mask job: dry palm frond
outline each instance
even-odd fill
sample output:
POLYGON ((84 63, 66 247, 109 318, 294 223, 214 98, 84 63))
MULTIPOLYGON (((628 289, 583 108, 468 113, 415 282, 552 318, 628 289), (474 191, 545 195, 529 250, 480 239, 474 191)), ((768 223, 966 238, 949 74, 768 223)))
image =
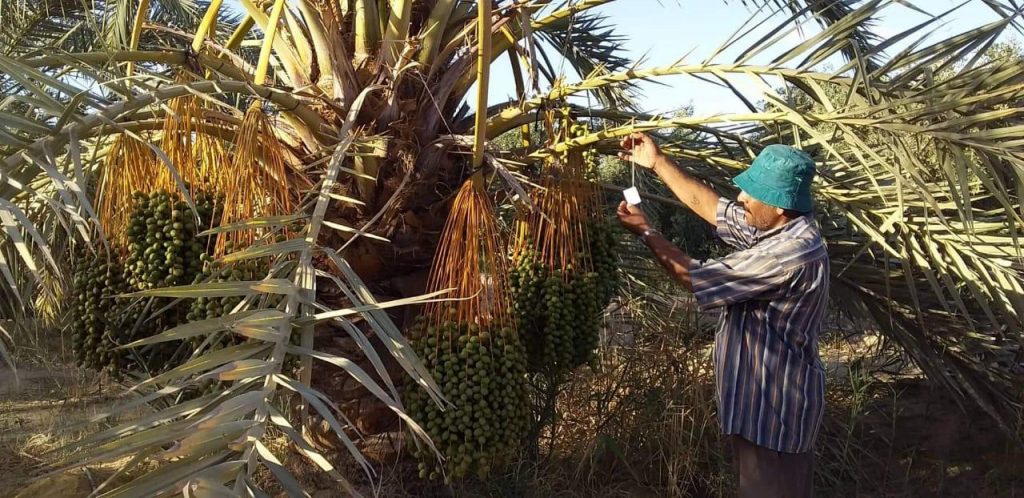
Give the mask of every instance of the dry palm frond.
POLYGON ((106 156, 100 187, 96 193, 99 210, 98 214, 103 230, 115 246, 120 247, 126 243, 128 221, 132 204, 132 194, 139 191, 148 192, 154 187, 153 180, 157 175, 156 157, 148 145, 133 136, 120 134, 115 139, 106 156))
MULTIPOLYGON (((272 125, 259 102, 255 100, 247 110, 237 134, 230 170, 222 173, 222 186, 225 202, 221 225, 243 222, 258 216, 276 216, 290 213, 294 207, 285 168, 285 159, 282 150, 283 145, 278 141, 272 125)), ((220 233, 215 249, 218 255, 224 254, 229 247, 248 247, 260 236, 257 228, 220 233)))
POLYGON ((428 303, 425 310, 429 324, 435 326, 445 322, 452 322, 502 328, 511 325, 505 284, 507 277, 505 262, 502 256, 502 247, 493 204, 482 187, 482 179, 472 177, 463 184, 455 199, 439 243, 428 284, 428 292, 436 292, 455 288, 456 300, 428 303))

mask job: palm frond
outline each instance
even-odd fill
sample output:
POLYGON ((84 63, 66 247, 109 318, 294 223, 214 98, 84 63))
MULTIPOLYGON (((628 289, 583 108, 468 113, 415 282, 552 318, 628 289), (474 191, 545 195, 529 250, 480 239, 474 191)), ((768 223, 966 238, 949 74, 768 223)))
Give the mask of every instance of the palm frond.
POLYGON ((198 14, 199 5, 193 0, 161 0, 152 4, 135 0, 107 0, 99 5, 94 15, 101 20, 106 41, 109 46, 119 48, 128 47, 133 21, 140 6, 145 7, 149 12, 145 17, 151 20, 153 12, 160 11, 167 17, 181 21, 194 22, 198 14))
MULTIPOLYGON (((608 17, 601 14, 585 11, 544 25, 536 32, 541 40, 545 41, 580 77, 587 78, 601 74, 620 72, 631 65, 631 61, 620 55, 626 40, 624 36, 617 34, 608 17)), ((629 109, 633 107, 635 85, 631 82, 625 85, 603 88, 595 93, 600 103, 605 107, 629 109)), ((556 74, 547 74, 551 84, 562 75, 556 74)))
POLYGON ((19 380, 16 366, 11 354, 10 353, 10 346, 13 342, 12 334, 4 326, 14 322, 12 321, 5 325, 5 320, 0 320, 0 357, 1 363, 7 366, 11 370, 16 386, 19 380))
MULTIPOLYGON (((811 17, 826 28, 848 20, 857 7, 867 7, 876 13, 881 2, 858 0, 853 1, 815 0, 740 0, 740 4, 761 7, 771 5, 783 9, 787 9, 798 15, 811 17)), ((873 48, 882 40, 873 30, 877 24, 877 19, 872 15, 857 23, 851 31, 849 37, 850 43, 841 49, 847 60, 863 61, 867 69, 873 70, 878 67, 880 57, 873 48)), ((735 3, 735 0, 726 0, 727 3, 735 3)))
POLYGON ((5 13, 0 19, 0 53, 7 56, 29 55, 39 50, 59 48, 72 52, 90 51, 94 48, 96 36, 88 22, 88 13, 80 0, 66 0, 51 2, 24 2, 18 1, 5 3, 5 13))

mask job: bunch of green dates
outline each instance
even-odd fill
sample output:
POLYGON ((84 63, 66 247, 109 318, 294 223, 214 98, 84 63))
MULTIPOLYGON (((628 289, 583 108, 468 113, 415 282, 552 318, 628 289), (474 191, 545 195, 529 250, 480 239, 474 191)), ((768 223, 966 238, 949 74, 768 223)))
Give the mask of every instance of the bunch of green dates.
POLYGON ((421 321, 414 326, 414 349, 425 364, 451 406, 442 407, 429 398, 425 391, 413 382, 408 383, 403 397, 411 417, 421 423, 444 458, 440 463, 436 454, 425 445, 415 450, 421 479, 459 480, 471 475, 484 478, 498 465, 506 464, 522 445, 530 423, 525 381, 525 352, 512 327, 482 327, 451 322, 428 327, 421 321))
POLYGON ((580 366, 592 362, 595 358, 600 338, 602 313, 620 286, 616 255, 616 241, 610 227, 603 221, 595 221, 588 224, 588 254, 581 254, 576 261, 585 261, 588 256, 593 269, 587 270, 570 266, 564 269, 553 269, 532 249, 521 250, 514 258, 509 274, 509 284, 514 313, 527 354, 530 371, 560 377, 580 366))
POLYGON ((510 273, 509 282, 521 337, 527 354, 529 371, 562 375, 590 361, 594 356, 599 342, 601 310, 598 298, 599 289, 598 276, 595 272, 576 272, 571 266, 565 270, 551 270, 536 258, 535 252, 525 251, 519 254, 510 273))
POLYGON ((210 252, 211 238, 197 235, 220 221, 222 198, 200 191, 194 193, 195 212, 175 193, 160 190, 148 194, 137 192, 133 195, 134 202, 128 228, 128 256, 126 262, 128 282, 134 287, 141 290, 190 284, 203 269, 204 259, 210 252))
POLYGON ((72 298, 70 327, 73 351, 78 365, 100 371, 104 370, 115 374, 120 372, 123 352, 114 348, 128 341, 130 329, 122 326, 124 320, 121 316, 125 305, 114 297, 127 292, 129 288, 125 281, 123 268, 113 259, 109 260, 102 256, 92 256, 81 261, 77 266, 72 285, 72 298))

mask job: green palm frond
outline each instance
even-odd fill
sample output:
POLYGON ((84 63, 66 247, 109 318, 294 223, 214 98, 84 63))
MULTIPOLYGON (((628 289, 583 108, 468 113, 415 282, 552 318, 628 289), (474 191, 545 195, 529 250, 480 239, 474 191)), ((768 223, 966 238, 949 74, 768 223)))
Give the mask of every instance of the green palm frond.
MULTIPOLYGON (((140 45, 141 49, 151 49, 155 50, 165 47, 180 47, 184 45, 183 38, 191 36, 197 29, 201 20, 200 14, 206 10, 210 4, 209 0, 196 1, 190 9, 186 10, 180 6, 173 7, 161 2, 155 4, 147 25, 153 28, 144 32, 144 37, 140 45)), ((225 43, 245 17, 239 12, 223 9, 217 14, 214 37, 220 43, 225 43)))
MULTIPOLYGON (((111 47, 129 47, 129 40, 133 21, 141 4, 139 0, 109 0, 99 5, 94 14, 100 21, 107 44, 111 47)), ((194 22, 199 14, 199 4, 193 0, 158 0, 153 3, 147 3, 150 13, 146 19, 154 19, 153 12, 161 12, 166 16, 179 22, 194 22)))
MULTIPOLYGON (((862 0, 849 1, 819 0, 739 0, 741 4, 759 7, 772 6, 781 9, 788 9, 798 16, 803 17, 812 17, 825 28, 850 19, 850 15, 859 7, 869 6, 874 12, 881 3, 862 0)), ((841 49, 847 60, 854 60, 863 62, 868 69, 874 69, 878 67, 880 55, 875 52, 874 48, 881 39, 872 30, 877 24, 874 14, 857 23, 854 29, 850 32, 849 39, 851 43, 841 49)), ((736 0, 725 0, 734 4, 736 0)))
MULTIPOLYGON (((512 49, 529 64, 531 70, 541 73, 552 83, 562 76, 562 63, 556 68, 552 62, 564 59, 570 71, 583 76, 625 67, 626 61, 616 53, 621 49, 621 38, 603 23, 606 18, 590 11, 614 0, 592 0, 553 2, 549 0, 537 0, 511 6, 498 12, 494 36, 494 49, 491 55, 492 62, 512 49), (545 41, 549 45, 545 51, 539 41, 545 41), (528 50, 529 45, 536 48, 536 55, 528 50), (604 40, 597 35, 605 35, 604 40)), ((469 50, 448 60, 457 48, 468 43, 472 30, 467 25, 459 31, 460 35, 448 42, 447 50, 442 50, 440 59, 434 66, 445 65, 460 77, 445 84, 444 92, 460 103, 475 81, 476 75, 464 68, 472 68, 476 52, 469 50)), ((617 88, 603 88, 595 94, 607 103, 624 103, 631 85, 627 84, 617 88)), ((449 23, 468 23, 466 18, 454 18, 449 23)))
POLYGON ((44 48, 62 48, 71 52, 88 51, 94 48, 95 34, 88 24, 88 14, 79 0, 67 0, 55 2, 6 2, 4 15, 0 17, 0 53, 8 56, 27 55, 44 48))
MULTIPOLYGON (((537 31, 538 37, 549 45, 554 53, 543 55, 544 61, 563 60, 581 77, 585 78, 600 74, 619 72, 631 66, 631 61, 620 55, 626 38, 616 33, 607 16, 591 12, 582 12, 545 25, 543 29, 537 31)), ((615 108, 631 108, 635 87, 633 83, 620 86, 603 88, 595 94, 603 106, 615 108)), ((538 68, 552 84, 564 76, 549 63, 538 68)))

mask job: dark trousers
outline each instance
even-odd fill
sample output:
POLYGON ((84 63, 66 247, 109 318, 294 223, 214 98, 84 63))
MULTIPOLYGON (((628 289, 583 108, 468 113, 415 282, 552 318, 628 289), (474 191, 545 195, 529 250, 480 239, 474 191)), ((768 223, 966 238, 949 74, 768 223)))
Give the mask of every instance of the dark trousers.
POLYGON ((780 452, 756 445, 742 437, 733 435, 726 438, 732 450, 733 467, 738 475, 738 497, 743 498, 810 498, 813 492, 814 460, 813 451, 797 454, 780 452))

